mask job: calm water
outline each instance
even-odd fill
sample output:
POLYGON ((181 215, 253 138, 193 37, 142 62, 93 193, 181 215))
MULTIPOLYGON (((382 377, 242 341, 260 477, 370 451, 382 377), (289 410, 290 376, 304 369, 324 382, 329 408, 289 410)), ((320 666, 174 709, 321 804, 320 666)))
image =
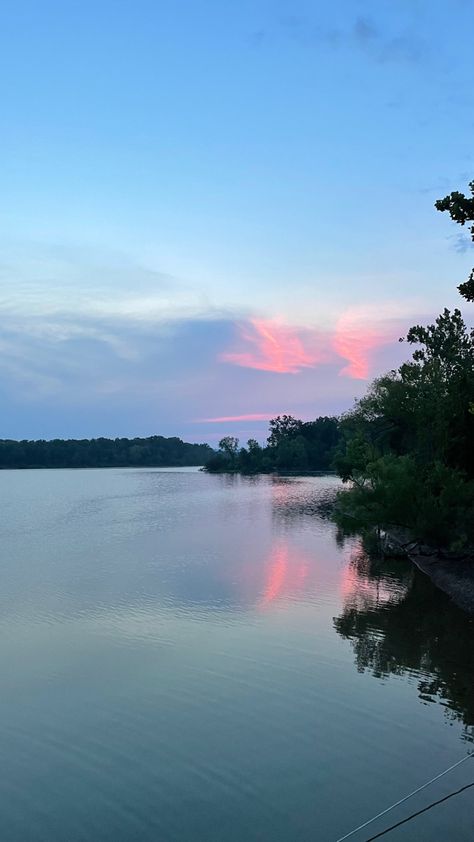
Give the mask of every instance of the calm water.
MULTIPOLYGON (((474 715, 474 652, 472 623, 408 564, 369 562, 355 539, 340 545, 334 527, 318 513, 338 485, 334 478, 275 479, 208 476, 195 470, 118 470, 0 472, 1 520, 0 641, 0 743, 2 762, 0 785, 0 839, 4 842, 165 842, 169 840, 303 842, 333 840, 467 753, 474 715)), ((384 838, 392 840, 473 840, 473 788, 384 838)), ((356 842, 474 778, 474 760, 469 762, 367 832, 353 837, 356 842)))

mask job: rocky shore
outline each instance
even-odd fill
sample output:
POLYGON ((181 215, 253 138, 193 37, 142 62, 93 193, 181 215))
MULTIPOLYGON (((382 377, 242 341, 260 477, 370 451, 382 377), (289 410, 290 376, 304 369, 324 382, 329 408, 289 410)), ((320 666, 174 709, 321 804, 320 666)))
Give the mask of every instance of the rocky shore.
POLYGON ((457 553, 445 551, 437 551, 432 548, 409 539, 406 533, 402 530, 393 530, 382 533, 381 538, 383 553, 407 557, 424 573, 429 576, 435 585, 449 596, 458 607, 474 616, 474 553, 457 553))

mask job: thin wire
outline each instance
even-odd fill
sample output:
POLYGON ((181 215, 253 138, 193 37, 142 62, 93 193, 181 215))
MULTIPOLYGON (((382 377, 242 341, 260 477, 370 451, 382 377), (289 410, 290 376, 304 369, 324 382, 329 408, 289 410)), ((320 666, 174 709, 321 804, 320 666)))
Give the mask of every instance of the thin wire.
POLYGON ((369 839, 365 840, 365 842, 373 842, 388 833, 438 805, 474 786, 474 781, 432 803, 382 831, 369 839))
POLYGON ((369 825, 409 799, 429 786, 460 765, 468 759, 474 757, 474 754, 467 754, 460 760, 437 775, 390 806, 357 827, 355 828, 345 835, 337 839, 336 842, 342 842, 369 825))

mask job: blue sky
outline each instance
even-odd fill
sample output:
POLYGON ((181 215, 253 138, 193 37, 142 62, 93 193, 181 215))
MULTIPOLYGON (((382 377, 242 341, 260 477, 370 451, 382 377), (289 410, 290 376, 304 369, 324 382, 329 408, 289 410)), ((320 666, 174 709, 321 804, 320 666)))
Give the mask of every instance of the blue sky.
POLYGON ((462 304, 455 287, 466 277, 473 258, 469 241, 432 207, 435 199, 454 189, 464 190, 474 174, 474 63, 472 59, 474 7, 470 0, 427 0, 312 2, 60 2, 5 2, 0 11, 0 157, 1 175, 0 218, 0 388, 3 437, 179 434, 189 439, 214 441, 227 432, 263 437, 268 416, 285 411, 306 417, 346 410, 374 376, 397 364, 407 350, 395 341, 412 322, 434 317, 442 307, 462 304))

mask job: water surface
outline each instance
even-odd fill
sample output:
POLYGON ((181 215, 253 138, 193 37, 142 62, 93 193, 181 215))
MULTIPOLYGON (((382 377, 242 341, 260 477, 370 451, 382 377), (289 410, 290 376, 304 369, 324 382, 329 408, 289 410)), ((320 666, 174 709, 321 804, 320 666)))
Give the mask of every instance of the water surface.
MULTIPOLYGON (((468 752, 474 715, 474 654, 472 622, 407 563, 369 560, 356 539, 343 542, 323 513, 337 486, 337 479, 209 476, 195 470, 110 470, 0 471, 1 527, 0 604, 0 743, 2 759, 0 790, 1 842, 161 842, 184 840, 243 842, 333 840, 468 752)), ((395 840, 472 840, 473 789, 387 836, 395 840)), ((391 817, 394 821, 474 778, 474 761, 469 761, 391 817)), ((371 827, 373 833, 390 823, 381 821, 371 827)))

